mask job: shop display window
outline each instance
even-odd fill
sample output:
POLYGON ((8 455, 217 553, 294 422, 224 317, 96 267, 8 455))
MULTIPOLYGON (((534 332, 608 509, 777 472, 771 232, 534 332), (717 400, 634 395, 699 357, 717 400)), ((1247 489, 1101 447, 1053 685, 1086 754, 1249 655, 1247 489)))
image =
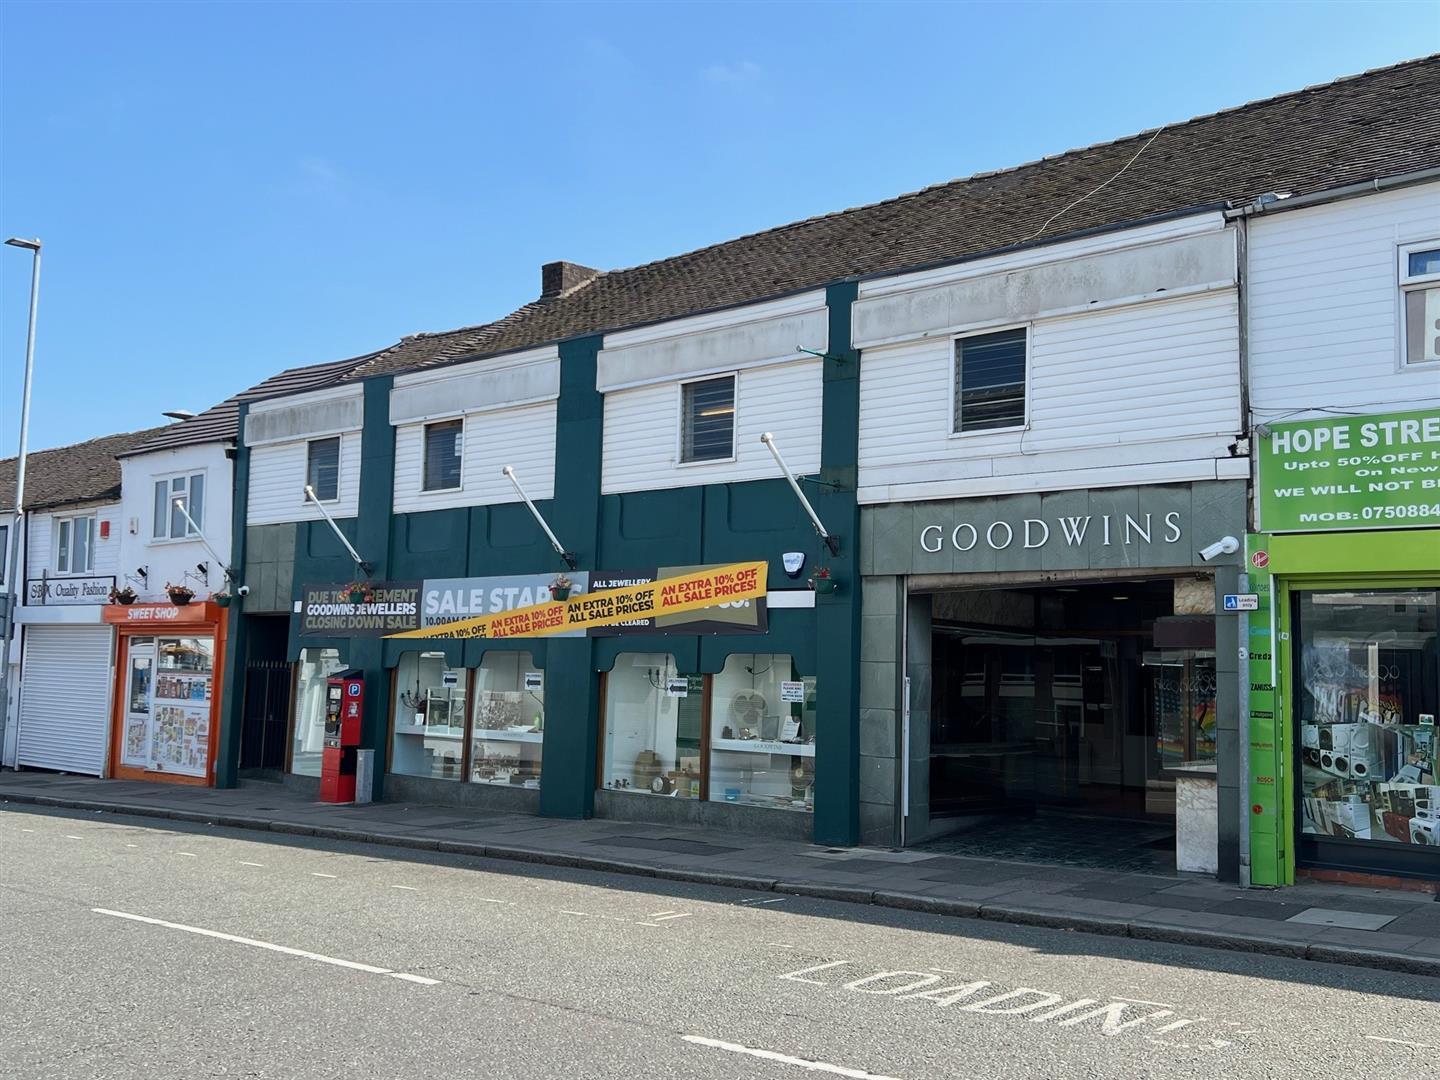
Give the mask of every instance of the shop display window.
POLYGON ((121 763, 126 766, 203 778, 208 773, 213 695, 213 637, 133 637, 129 644, 127 682, 125 690, 125 727, 121 750, 121 763))
POLYGON ((700 771, 704 701, 704 677, 679 673, 672 655, 621 653, 605 682, 605 728, 601 784, 609 789, 698 799, 701 789, 700 771))
POLYGON ((1161 771, 1190 765, 1215 762, 1217 752, 1216 716, 1217 684, 1214 650, 1161 649, 1145 651, 1143 664, 1148 677, 1147 689, 1156 739, 1157 765, 1161 771))
POLYGON ((788 654, 732 654, 712 681, 711 698, 709 797, 711 801, 735 802, 799 810, 813 810, 815 735, 815 678, 799 676, 788 654))
POLYGON ((466 671, 450 667, 443 652, 407 652, 402 655, 394 674, 394 740, 391 771, 405 775, 457 780, 461 779, 466 717, 466 671))
POLYGON ((813 808, 815 733, 815 679, 798 674, 789 655, 732 654, 719 674, 709 676, 680 672, 669 654, 620 654, 605 681, 605 716, 602 752, 602 785, 604 789, 807 811, 813 808))
POLYGON ((540 786, 544 722, 544 677, 536 667, 531 652, 492 651, 485 654, 475 675, 469 775, 472 782, 513 785, 532 789, 540 786))
POLYGON ((1295 701, 1301 763, 1299 785, 1302 832, 1313 836, 1440 848, 1440 786, 1436 717, 1440 710, 1440 651, 1437 647, 1437 606, 1440 590, 1305 591, 1296 595, 1294 638, 1298 647, 1295 701))
POLYGON ((320 777, 322 769, 326 690, 329 676, 345 668, 338 651, 332 648, 308 648, 301 650, 296 698, 294 731, 290 771, 297 775, 320 777))

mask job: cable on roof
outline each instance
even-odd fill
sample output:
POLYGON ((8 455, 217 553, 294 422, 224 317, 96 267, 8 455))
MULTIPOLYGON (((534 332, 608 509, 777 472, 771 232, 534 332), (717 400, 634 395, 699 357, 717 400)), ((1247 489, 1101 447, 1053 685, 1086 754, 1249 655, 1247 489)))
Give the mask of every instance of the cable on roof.
POLYGON ((1108 179, 1054 214, 1034 233, 1024 238, 1020 243, 1026 243, 1040 236, 1057 219, 1102 190, 1121 176, 1131 167, 1169 125, 1162 125, 1129 161, 1108 179))

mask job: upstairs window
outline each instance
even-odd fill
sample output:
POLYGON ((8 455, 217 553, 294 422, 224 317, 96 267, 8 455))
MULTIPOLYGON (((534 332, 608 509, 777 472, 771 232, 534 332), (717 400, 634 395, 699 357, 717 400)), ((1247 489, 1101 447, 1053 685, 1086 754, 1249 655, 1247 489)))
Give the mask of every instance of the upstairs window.
POLYGON ((427 424, 424 430, 423 490, 430 491, 457 489, 461 487, 463 443, 463 419, 427 424))
POLYGON ((157 540, 193 538, 200 535, 204 519, 205 473, 198 473, 155 480, 152 531, 152 538, 157 540), (194 525, 185 519, 187 512, 194 525))
POLYGON ((9 525, 0 525, 0 585, 4 585, 6 580, 6 571, 8 567, 9 547, 9 525))
POLYGON ((1440 240, 1405 246, 1400 249, 1400 283, 1402 302, 1403 359, 1406 364, 1432 363, 1440 360, 1440 240))
POLYGON ((332 502, 338 500, 340 437, 333 437, 308 442, 306 483, 313 491, 316 499, 321 502, 332 502))
POLYGON ((1019 428, 1024 426, 1026 415, 1026 395, 1027 331, 1024 327, 960 338, 955 341, 954 433, 964 433, 1019 428))
POLYGON ((94 551, 95 517, 91 516, 57 519, 55 568, 58 574, 82 575, 93 573, 94 551))
POLYGON ((680 458, 683 463, 725 460, 735 457, 734 433, 736 376, 731 375, 682 384, 681 448, 680 458))

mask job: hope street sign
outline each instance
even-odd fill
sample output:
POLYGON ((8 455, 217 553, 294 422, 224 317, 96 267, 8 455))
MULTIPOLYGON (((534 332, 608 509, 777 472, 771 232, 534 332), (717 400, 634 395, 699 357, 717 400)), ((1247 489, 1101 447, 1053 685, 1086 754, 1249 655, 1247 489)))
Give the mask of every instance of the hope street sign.
POLYGON ((1440 409, 1411 412, 1274 424, 1258 442, 1260 530, 1267 533, 1314 531, 1440 527, 1440 409))

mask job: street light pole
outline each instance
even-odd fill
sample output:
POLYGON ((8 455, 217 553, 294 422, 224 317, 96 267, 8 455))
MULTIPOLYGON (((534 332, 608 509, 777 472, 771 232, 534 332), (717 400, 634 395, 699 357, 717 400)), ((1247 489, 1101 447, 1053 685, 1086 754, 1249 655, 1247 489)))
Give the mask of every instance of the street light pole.
POLYGON ((32 255, 32 275, 23 386, 14 500, 14 515, 11 527, 10 548, 6 566, 10 599, 5 625, 3 658, 0 658, 0 680, 4 687, 4 696, 0 703, 0 758, 3 754, 12 696, 10 660, 14 637, 15 615, 24 587, 24 573, 21 564, 21 541, 28 444, 28 434, 42 246, 38 239, 8 238, 5 245, 31 251, 32 255))

